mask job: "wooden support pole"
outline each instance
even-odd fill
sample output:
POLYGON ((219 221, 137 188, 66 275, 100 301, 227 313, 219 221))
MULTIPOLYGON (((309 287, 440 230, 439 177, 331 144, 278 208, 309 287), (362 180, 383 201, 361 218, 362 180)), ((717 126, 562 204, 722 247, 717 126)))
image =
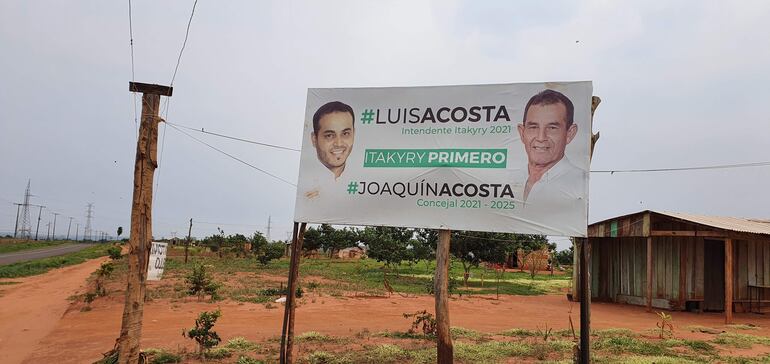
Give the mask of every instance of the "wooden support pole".
POLYGON ((725 319, 726 324, 731 324, 733 321, 733 253, 733 239, 727 238, 724 243, 725 247, 725 265, 724 269, 725 273, 725 301, 724 305, 725 319))
POLYGON ((298 285, 299 267, 305 230, 307 223, 301 223, 298 230, 295 222, 290 261, 289 274, 289 280, 287 286, 287 292, 285 305, 284 320, 282 332, 281 349, 279 360, 280 364, 293 364, 294 325, 294 320, 296 308, 296 299, 295 294, 298 285))
POLYGON ((580 259, 581 255, 580 250, 580 244, 578 244, 577 239, 573 238, 573 264, 572 295, 573 301, 581 301, 580 278, 580 259))
POLYGON ((193 220, 191 217, 188 232, 188 234, 185 246, 185 258, 184 262, 186 265, 188 261, 188 257, 189 247, 191 243, 191 231, 193 220))
POLYGON ((451 231, 443 229, 439 231, 439 239, 436 254, 436 270, 434 283, 435 301, 437 343, 437 364, 449 364, 453 363, 453 347, 450 330, 448 291, 450 251, 450 243, 451 231))
POLYGON ((581 252, 580 263, 580 289, 581 293, 580 306, 580 364, 590 364, 590 315, 591 293, 591 241, 587 238, 576 238, 576 241, 579 242, 581 252))
POLYGON ((143 92, 141 121, 136 152, 128 259, 128 275, 121 329, 117 344, 120 364, 139 363, 139 355, 144 303, 146 291, 146 275, 152 239, 152 201, 154 172, 157 167, 157 144, 158 132, 160 95, 171 95, 171 88, 165 86, 129 83, 130 91, 143 92))
POLYGON ((652 237, 647 237, 647 266, 646 277, 647 281, 646 288, 646 304, 647 312, 652 312, 652 301, 653 277, 654 267, 653 256, 652 249, 653 251, 652 237))

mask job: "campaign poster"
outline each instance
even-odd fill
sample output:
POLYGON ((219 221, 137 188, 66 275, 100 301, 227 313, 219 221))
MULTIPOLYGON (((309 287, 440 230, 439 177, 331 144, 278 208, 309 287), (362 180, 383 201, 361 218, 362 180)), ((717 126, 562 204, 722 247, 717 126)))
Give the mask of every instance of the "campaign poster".
POLYGON ((590 152, 592 83, 586 81, 453 86, 369 88, 325 88, 308 90, 295 209, 295 222, 387 226, 538 234, 586 237, 590 152))

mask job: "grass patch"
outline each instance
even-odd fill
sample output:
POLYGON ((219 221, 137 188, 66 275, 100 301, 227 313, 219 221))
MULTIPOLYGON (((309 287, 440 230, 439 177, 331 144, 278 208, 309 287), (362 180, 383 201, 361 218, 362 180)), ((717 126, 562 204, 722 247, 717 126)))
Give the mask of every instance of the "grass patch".
POLYGON ((384 331, 373 334, 373 336, 378 337, 382 337, 398 339, 412 339, 417 340, 421 339, 426 340, 431 340, 435 339, 435 335, 427 335, 420 333, 412 332, 390 331, 384 331))
POLYGON ((242 337, 236 337, 229 340, 225 346, 225 347, 234 351, 256 351, 260 349, 260 345, 250 341, 242 337))
POLYGON ((151 364, 160 364, 181 363, 183 359, 181 355, 176 354, 166 351, 163 349, 149 348, 142 351, 147 355, 148 362, 151 364))
POLYGON ((10 281, 2 281, 4 282, 0 282, 0 286, 5 285, 12 285, 21 283, 22 282, 10 281))
MULTIPOLYGON (((351 292, 373 295, 386 295, 383 280, 383 264, 371 259, 349 260, 322 258, 305 259, 300 267, 302 277, 314 276, 333 281, 335 284, 320 284, 316 282, 308 282, 302 285, 305 290, 336 296, 351 292)), ((527 272, 505 272, 500 282, 500 294, 517 295, 536 295, 557 292, 570 285, 571 275, 538 275, 532 280, 527 272)), ((288 270, 288 259, 284 258, 272 261, 265 265, 260 264, 256 259, 229 256, 225 259, 203 255, 191 257, 189 265, 197 262, 212 266, 212 271, 217 275, 232 275, 233 273, 250 272, 284 276, 288 270)), ((414 264, 405 264, 389 271, 388 280, 391 287, 397 292, 413 294, 424 294, 435 270, 435 262, 422 261, 414 264)), ((471 271, 468 287, 458 287, 455 294, 490 295, 496 294, 496 282, 492 279, 495 272, 473 267, 471 271), (485 278, 482 286, 481 276, 485 278)), ((267 283, 251 281, 247 283, 238 283, 252 292, 237 291, 238 287, 232 288, 232 294, 227 292, 228 288, 223 288, 222 296, 243 301, 260 300, 252 298, 262 296, 258 289, 270 289, 267 283)), ((166 274, 181 274, 189 268, 183 263, 183 253, 170 252, 165 266, 166 274)), ((460 282, 464 272, 460 262, 453 262, 449 274, 460 282)), ((170 249, 183 251, 183 247, 171 247, 170 249)))
POLYGON ((504 336, 519 337, 533 337, 538 335, 535 331, 524 329, 519 328, 515 328, 515 329, 506 330, 500 333, 500 334, 504 336))
POLYGON ((256 359, 245 356, 240 356, 236 362, 235 364, 264 364, 264 362, 256 359))
POLYGON ((230 357, 232 354, 232 350, 228 348, 224 347, 217 347, 203 352, 203 357, 206 359, 222 359, 230 357))
POLYGON ((107 255, 107 250, 113 244, 98 244, 86 248, 77 252, 69 253, 64 255, 23 262, 13 263, 14 264, 0 266, 0 278, 14 278, 30 276, 44 273, 52 269, 83 263, 87 260, 96 258, 107 255))
POLYGON ((749 349, 755 344, 766 345, 770 345, 770 338, 751 335, 746 334, 732 333, 722 333, 717 336, 713 341, 714 343, 739 348, 744 348, 749 349))
POLYGON ((465 338, 478 341, 483 339, 487 336, 474 330, 467 329, 460 327, 451 327, 450 332, 452 339, 465 338))
POLYGON ((664 342, 655 342, 642 340, 634 337, 626 336, 611 336, 609 337, 605 337, 595 341, 595 348, 601 350, 605 350, 615 354, 623 354, 628 353, 649 356, 665 356, 670 353, 664 342))
POLYGON ((339 338, 327 335, 314 331, 309 331, 296 336, 296 341, 299 342, 329 343, 341 343, 347 340, 343 338, 339 338))
POLYGON ((731 328, 738 330, 759 330, 760 328, 759 326, 752 324, 733 324, 727 326, 731 328))
POLYGON ((60 245, 67 243, 71 243, 71 241, 11 241, 9 242, 4 242, 0 243, 0 254, 12 253, 14 252, 52 247, 60 245))
POLYGON ((325 351, 317 351, 308 355, 300 362, 310 364, 353 364, 350 360, 325 351))

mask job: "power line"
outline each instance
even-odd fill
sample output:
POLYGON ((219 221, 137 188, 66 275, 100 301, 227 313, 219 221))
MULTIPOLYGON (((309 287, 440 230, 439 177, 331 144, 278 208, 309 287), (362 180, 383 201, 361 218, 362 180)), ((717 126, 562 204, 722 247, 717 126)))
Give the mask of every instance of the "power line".
POLYGON ((187 26, 184 40, 181 48, 171 81, 169 86, 173 86, 175 79, 181 60, 184 49, 185 49, 189 34, 191 23, 192 22, 198 0, 195 0, 192 9, 188 22, 187 26))
POLYGON ((735 168, 755 167, 764 166, 770 166, 770 160, 765 162, 744 163, 736 164, 731 164, 707 166, 688 167, 670 168, 644 169, 611 170, 592 170, 591 173, 608 173, 612 174, 617 173, 630 173, 653 172, 685 171, 698 170, 730 169, 735 168))
MULTIPOLYGON (((128 0, 128 13, 129 21, 130 43, 131 71, 132 82, 135 82, 135 76, 134 49, 133 38, 132 15, 132 7, 131 0, 128 0)), ((136 93, 132 93, 133 101, 133 107, 135 127, 136 137, 138 140, 138 131, 137 108, 136 103, 137 105, 136 93)))
POLYGON ((196 141, 207 146, 212 149, 217 151, 233 159, 254 169, 270 176, 281 181, 290 185, 296 187, 296 184, 260 168, 253 165, 245 161, 226 152, 211 145, 193 136, 181 129, 172 124, 168 124, 169 126, 191 138, 196 141))
POLYGON ((257 145, 280 149, 284 150, 295 151, 299 152, 300 149, 283 146, 261 142, 246 139, 212 132, 206 131, 202 128, 199 129, 179 124, 173 123, 166 121, 167 124, 198 132, 211 135, 233 140, 244 142, 257 145))
MULTIPOLYGON (((192 20, 194 15, 198 0, 195 0, 193 4, 191 12, 186 29, 185 36, 183 41, 169 86, 172 88, 176 77, 183 53, 186 47, 192 20)), ((155 193, 153 196, 153 201, 158 194, 159 188, 159 184, 161 173, 161 168, 165 147, 166 126, 164 125, 159 159, 158 160, 158 167, 159 169, 156 180, 155 193)), ((170 106, 170 98, 166 98, 166 101, 164 111, 164 120, 168 120, 168 114, 170 106)))

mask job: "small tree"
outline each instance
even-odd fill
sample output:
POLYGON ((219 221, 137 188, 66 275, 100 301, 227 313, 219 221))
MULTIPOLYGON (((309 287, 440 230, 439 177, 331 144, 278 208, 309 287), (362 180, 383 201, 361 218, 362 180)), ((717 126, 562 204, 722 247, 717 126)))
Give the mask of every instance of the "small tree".
POLYGON ((217 320, 221 316, 221 312, 219 309, 210 313, 206 311, 200 313, 198 318, 195 321, 195 327, 187 331, 183 330, 182 334, 187 337, 196 341, 199 347, 199 354, 202 356, 204 352, 217 345, 221 342, 221 339, 217 333, 212 330, 217 320))
POLYGON ((188 285, 188 293, 191 295, 197 295, 200 301, 204 298, 206 294, 210 294, 213 301, 217 298, 217 291, 220 285, 213 281, 213 280, 205 265, 199 264, 195 264, 189 274, 185 277, 185 281, 188 285))
POLYGON ((276 243, 271 243, 267 244, 264 250, 257 258, 261 264, 266 265, 272 260, 281 258, 284 253, 284 244, 280 242, 276 243))

